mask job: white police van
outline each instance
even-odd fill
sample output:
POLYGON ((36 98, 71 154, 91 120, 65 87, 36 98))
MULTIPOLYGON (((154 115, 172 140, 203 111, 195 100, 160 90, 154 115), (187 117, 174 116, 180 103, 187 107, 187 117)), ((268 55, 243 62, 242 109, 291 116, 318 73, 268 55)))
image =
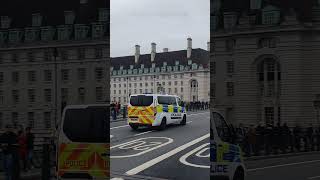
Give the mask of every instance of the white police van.
POLYGON ((174 95, 162 94, 149 94, 138 94, 130 95, 128 106, 128 123, 132 129, 136 130, 140 127, 146 126, 153 127, 158 127, 162 130, 165 129, 166 125, 171 124, 176 124, 178 123, 182 125, 186 125, 186 111, 183 105, 181 100, 178 96, 174 95))
POLYGON ((246 172, 246 169, 244 165, 243 160, 241 148, 237 145, 233 143, 234 141, 230 128, 223 116, 216 110, 211 110, 210 119, 211 123, 210 130, 210 180, 244 180, 246 172))

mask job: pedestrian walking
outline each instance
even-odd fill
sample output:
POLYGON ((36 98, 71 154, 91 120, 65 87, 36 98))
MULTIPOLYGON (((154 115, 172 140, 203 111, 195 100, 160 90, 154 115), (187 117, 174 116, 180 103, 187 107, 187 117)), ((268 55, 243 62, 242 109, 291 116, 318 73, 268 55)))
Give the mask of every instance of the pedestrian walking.
POLYGON ((250 125, 248 133, 247 137, 248 135, 249 154, 252 155, 254 152, 256 155, 256 133, 253 125, 250 125))
POLYGON ((27 144, 26 135, 23 129, 21 130, 19 130, 18 135, 18 142, 19 146, 18 150, 19 154, 19 159, 22 165, 24 171, 27 171, 27 144))
POLYGON ((20 179, 19 174, 20 173, 15 173, 15 163, 16 149, 15 145, 17 145, 18 141, 17 135, 14 133, 13 128, 11 125, 7 125, 5 131, 0 137, 0 142, 3 155, 3 165, 6 178, 6 180, 16 180, 20 179))
POLYGON ((31 127, 27 127, 26 130, 26 140, 27 144, 26 142, 27 148, 27 170, 33 169, 34 166, 33 161, 33 157, 34 145, 34 141, 35 137, 33 133, 31 131, 31 127))

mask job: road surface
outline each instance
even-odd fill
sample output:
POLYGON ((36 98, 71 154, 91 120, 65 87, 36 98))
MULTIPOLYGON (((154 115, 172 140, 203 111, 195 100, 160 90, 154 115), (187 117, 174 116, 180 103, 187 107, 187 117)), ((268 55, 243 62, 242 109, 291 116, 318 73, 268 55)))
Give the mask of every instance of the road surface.
POLYGON ((116 179, 120 177, 124 179, 174 179, 178 180, 209 179, 209 111, 203 111, 201 112, 196 112, 187 116, 187 125, 184 126, 178 125, 171 126, 163 131, 159 131, 147 128, 138 131, 134 131, 126 125, 126 122, 117 122, 111 123, 110 137, 111 139, 111 170, 112 178, 116 179))

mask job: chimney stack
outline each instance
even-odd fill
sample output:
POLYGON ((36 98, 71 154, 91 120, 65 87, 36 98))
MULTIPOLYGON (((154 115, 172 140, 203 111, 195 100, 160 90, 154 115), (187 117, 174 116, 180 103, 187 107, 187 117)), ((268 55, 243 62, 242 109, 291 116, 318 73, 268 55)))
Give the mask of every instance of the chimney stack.
POLYGON ((168 52, 170 50, 167 48, 163 48, 163 52, 168 52))
POLYGON ((208 40, 207 45, 207 51, 210 52, 210 42, 208 40))
POLYGON ((140 46, 139 45, 135 45, 135 63, 137 64, 139 62, 140 50, 140 46))
POLYGON ((192 46, 192 40, 190 37, 186 40, 188 41, 187 46, 187 57, 188 59, 191 58, 192 46))
POLYGON ((151 62, 154 62, 156 53, 156 43, 152 42, 154 43, 151 43, 151 62))

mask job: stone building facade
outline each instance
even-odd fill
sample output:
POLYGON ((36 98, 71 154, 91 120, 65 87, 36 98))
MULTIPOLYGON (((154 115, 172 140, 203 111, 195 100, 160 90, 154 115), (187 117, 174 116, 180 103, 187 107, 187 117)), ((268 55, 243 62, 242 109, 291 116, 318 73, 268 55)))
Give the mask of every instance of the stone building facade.
POLYGON ((316 1, 277 1, 245 0, 234 2, 230 0, 225 1, 213 0, 211 4, 211 39, 212 49, 210 58, 211 70, 211 100, 213 107, 222 111, 228 120, 235 124, 243 123, 247 125, 262 122, 266 124, 286 123, 290 126, 316 124, 320 124, 318 105, 320 90, 320 30, 320 4, 316 1))
POLYGON ((65 105, 76 104, 109 103, 109 83, 110 79, 109 72, 110 58, 109 47, 109 6, 106 2, 96 3, 96 1, 85 0, 65 2, 59 0, 45 2, 49 4, 36 4, 32 1, 22 2, 21 13, 7 11, 14 2, 8 0, 7 7, 1 6, 0 53, 0 129, 9 123, 16 125, 30 126, 39 130, 52 130, 61 118, 61 111, 65 105))
POLYGON ((198 101, 209 102, 209 84, 210 80, 209 69, 209 55, 208 51, 199 48, 195 49, 192 48, 192 39, 188 38, 186 50, 173 51, 169 51, 168 48, 164 48, 163 52, 156 52, 156 43, 151 44, 151 54, 140 54, 140 46, 136 44, 135 51, 135 55, 133 56, 117 57, 111 58, 111 80, 110 84, 111 88, 111 101, 118 102, 122 104, 127 104, 130 94, 149 93, 158 93, 161 91, 168 94, 174 94, 180 96, 183 101, 189 102, 198 101))

